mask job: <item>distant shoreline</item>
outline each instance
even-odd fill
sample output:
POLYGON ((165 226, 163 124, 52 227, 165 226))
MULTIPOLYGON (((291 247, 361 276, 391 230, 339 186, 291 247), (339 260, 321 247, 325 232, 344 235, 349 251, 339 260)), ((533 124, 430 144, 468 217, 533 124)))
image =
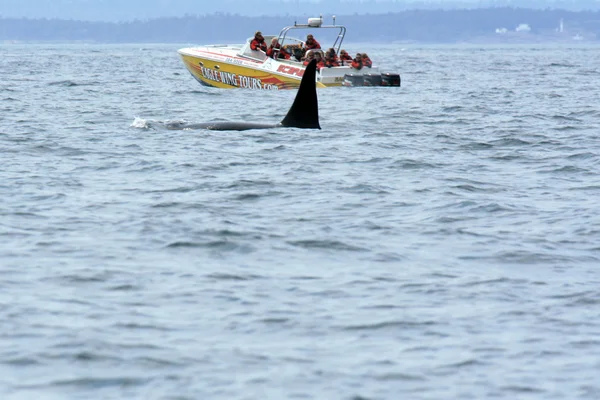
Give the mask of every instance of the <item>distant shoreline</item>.
MULTIPOLYGON (((500 8, 449 10, 412 10, 395 13, 364 15, 337 16, 336 23, 347 27, 346 42, 440 44, 476 43, 480 44, 587 43, 600 43, 600 11, 540 10, 504 7, 500 8)), ((246 17, 238 15, 217 14, 204 16, 189 16, 125 22, 93 22, 66 20, 0 18, 0 43, 14 42, 27 43, 35 42, 124 43, 241 43, 253 32, 258 29, 276 34, 285 26, 293 25, 294 17, 246 17)), ((330 24, 330 16, 324 16, 325 23, 330 24)))

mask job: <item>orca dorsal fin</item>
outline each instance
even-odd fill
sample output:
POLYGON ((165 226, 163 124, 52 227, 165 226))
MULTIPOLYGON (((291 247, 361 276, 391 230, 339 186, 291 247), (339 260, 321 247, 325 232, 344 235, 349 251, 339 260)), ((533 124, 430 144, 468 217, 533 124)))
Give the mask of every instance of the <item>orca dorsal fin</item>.
POLYGON ((285 118, 281 121, 281 126, 290 127, 314 129, 321 129, 319 122, 318 109, 318 102, 316 88, 316 60, 312 60, 306 67, 297 93, 293 103, 285 118))

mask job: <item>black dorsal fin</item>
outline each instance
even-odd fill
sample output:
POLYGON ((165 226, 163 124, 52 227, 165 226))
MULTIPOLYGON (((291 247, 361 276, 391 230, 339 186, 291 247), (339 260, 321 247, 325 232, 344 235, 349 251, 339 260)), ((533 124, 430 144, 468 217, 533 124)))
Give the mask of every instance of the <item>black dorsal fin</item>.
POLYGON ((316 88, 316 60, 312 60, 306 67, 297 93, 293 103, 285 118, 281 121, 281 126, 290 127, 314 129, 321 129, 319 122, 318 109, 318 102, 316 88))

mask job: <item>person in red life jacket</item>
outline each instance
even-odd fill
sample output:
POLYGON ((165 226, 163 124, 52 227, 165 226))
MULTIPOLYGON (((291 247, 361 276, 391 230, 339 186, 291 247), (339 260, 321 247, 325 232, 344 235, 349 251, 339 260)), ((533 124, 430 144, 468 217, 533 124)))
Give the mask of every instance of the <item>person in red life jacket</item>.
POLYGON ((261 32, 257 31, 255 34, 254 39, 251 41, 250 46, 251 50, 266 52, 267 50, 267 45, 265 42, 261 32))
POLYGON ((352 57, 346 52, 347 51, 342 49, 340 52, 339 60, 341 61, 342 65, 350 65, 352 60, 352 57))
POLYGON ((281 59, 288 59, 290 58, 290 54, 284 49, 282 49, 276 37, 275 37, 271 40, 271 44, 267 50, 266 53, 267 56, 274 59, 280 58, 281 59))
POLYGON ((326 53, 324 62, 325 66, 329 68, 334 67, 340 66, 336 53, 334 48, 330 48, 326 53))
POLYGON ((366 53, 362 53, 362 63, 364 67, 372 68, 372 62, 366 53))
POLYGON ((325 62, 320 51, 316 51, 314 55, 314 57, 317 62, 317 69, 319 69, 319 70, 324 67, 325 67, 325 62))
POLYGON ((319 43, 315 40, 312 34, 308 34, 305 42, 304 49, 307 50, 317 49, 321 49, 321 47, 319 43))
POLYGON ((313 52, 308 52, 305 58, 304 57, 303 65, 306 66, 311 62, 315 55, 315 53, 313 52))
POLYGON ((353 59, 351 64, 352 68, 359 70, 363 67, 362 57, 360 53, 357 53, 357 54, 354 59, 353 59))

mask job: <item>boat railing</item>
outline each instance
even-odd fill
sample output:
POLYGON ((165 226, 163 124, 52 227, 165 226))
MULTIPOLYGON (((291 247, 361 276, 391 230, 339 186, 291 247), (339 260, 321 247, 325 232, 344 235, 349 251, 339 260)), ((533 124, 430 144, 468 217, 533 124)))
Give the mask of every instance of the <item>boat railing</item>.
POLYGON ((342 45, 342 43, 346 33, 346 27, 342 25, 322 25, 316 26, 308 24, 294 24, 296 25, 284 27, 279 34, 278 39, 281 46, 285 45, 286 39, 300 42, 303 46, 305 42, 296 38, 288 38, 287 35, 290 30, 307 29, 338 29, 338 33, 334 42, 332 46, 335 50, 338 55, 342 45))
POLYGON ((226 48, 231 48, 235 49, 243 47, 243 44, 210 44, 208 45, 204 45, 204 47, 208 47, 215 48, 213 47, 226 48))

